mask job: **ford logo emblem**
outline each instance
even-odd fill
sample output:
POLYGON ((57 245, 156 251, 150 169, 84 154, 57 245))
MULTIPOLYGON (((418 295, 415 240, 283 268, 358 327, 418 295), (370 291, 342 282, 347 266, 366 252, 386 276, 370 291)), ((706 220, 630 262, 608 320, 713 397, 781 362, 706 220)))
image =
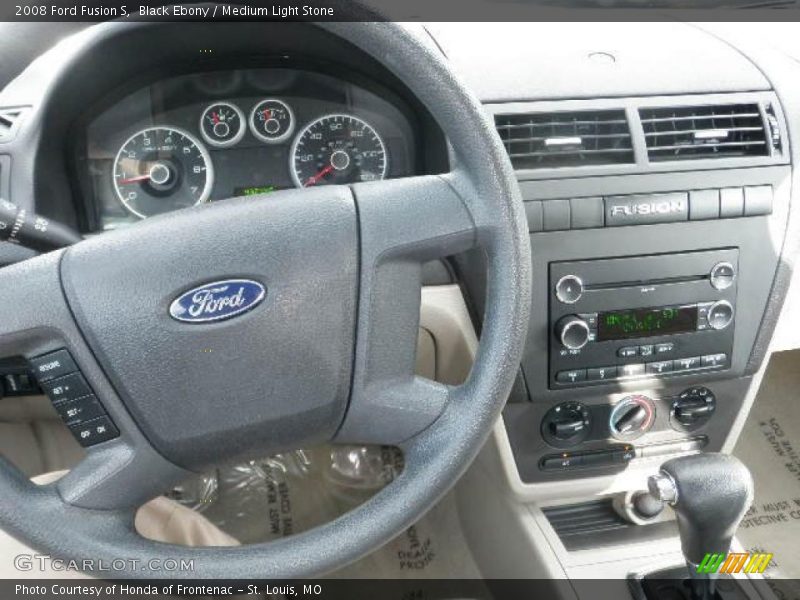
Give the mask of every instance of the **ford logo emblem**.
POLYGON ((232 279, 212 282, 192 289, 184 293, 175 299, 170 306, 169 313, 176 320, 189 323, 202 323, 222 320, 231 318, 246 312, 254 308, 263 301, 266 293, 265 287, 256 281, 244 279, 232 279))

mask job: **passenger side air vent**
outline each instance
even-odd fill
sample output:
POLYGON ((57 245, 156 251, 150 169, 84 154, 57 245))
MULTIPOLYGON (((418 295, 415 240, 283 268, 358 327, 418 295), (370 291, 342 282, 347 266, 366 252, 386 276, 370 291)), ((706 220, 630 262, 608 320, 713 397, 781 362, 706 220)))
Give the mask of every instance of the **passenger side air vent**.
POLYGON ((592 110, 592 111, 515 114, 499 114, 495 116, 496 128, 516 170, 614 164, 624 164, 635 163, 630 130, 624 110, 592 110))
POLYGON ((780 133, 777 129, 767 132, 760 107, 756 103, 648 108, 641 108, 639 112, 644 132, 649 160, 653 162, 710 158, 757 157, 770 156, 773 149, 780 149, 780 133))
POLYGON ((0 109, 0 143, 3 142, 10 141, 15 135, 18 124, 24 109, 20 108, 13 108, 11 109, 0 109))

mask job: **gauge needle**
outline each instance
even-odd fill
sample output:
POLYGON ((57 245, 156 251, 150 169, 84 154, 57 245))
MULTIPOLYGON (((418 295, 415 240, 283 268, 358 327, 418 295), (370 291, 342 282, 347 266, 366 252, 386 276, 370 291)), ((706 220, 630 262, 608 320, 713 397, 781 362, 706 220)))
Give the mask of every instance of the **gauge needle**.
POLYGON ((220 121, 220 119, 217 113, 213 111, 212 115, 212 119, 214 123, 214 124, 218 124, 220 121))
POLYGON ((333 170, 333 166, 329 164, 321 170, 316 174, 311 177, 305 182, 304 187, 311 186, 309 185, 314 185, 322 179, 322 178, 333 170))
POLYGON ((120 185, 124 185, 141 181, 150 180, 151 176, 149 173, 129 178, 123 179, 118 182, 120 185))

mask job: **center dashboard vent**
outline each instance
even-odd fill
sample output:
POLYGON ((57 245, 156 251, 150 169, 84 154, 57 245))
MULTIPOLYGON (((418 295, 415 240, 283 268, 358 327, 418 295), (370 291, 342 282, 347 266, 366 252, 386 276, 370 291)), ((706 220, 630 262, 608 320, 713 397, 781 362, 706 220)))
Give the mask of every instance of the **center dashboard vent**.
POLYGON ((0 142, 5 142, 9 141, 13 138, 24 109, 20 108, 16 108, 4 109, 0 108, 0 142))
POLYGON ((770 156, 774 146, 780 144, 780 137, 777 128, 773 129, 769 114, 766 115, 770 128, 769 132, 758 103, 648 108, 641 108, 639 112, 645 138, 648 157, 651 162, 711 158, 754 157, 770 156))
POLYGON ((515 170, 613 164, 629 164, 635 162, 630 129, 624 110, 592 110, 586 111, 495 115, 495 125, 515 170))

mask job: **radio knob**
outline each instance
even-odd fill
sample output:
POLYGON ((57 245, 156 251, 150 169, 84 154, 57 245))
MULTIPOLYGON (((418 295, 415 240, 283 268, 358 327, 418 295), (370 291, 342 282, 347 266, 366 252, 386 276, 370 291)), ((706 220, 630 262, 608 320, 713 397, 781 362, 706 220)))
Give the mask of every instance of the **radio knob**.
POLYGON ((709 274, 709 280, 712 287, 720 291, 727 289, 734 283, 736 275, 733 265, 729 262, 719 262, 713 266, 709 274))
POLYGON ((565 304, 573 304, 579 300, 583 294, 584 288, 582 280, 578 276, 572 275, 566 275, 560 279, 556 284, 555 289, 556 296, 559 301, 565 304))
POLYGON ((716 330, 721 330, 727 327, 732 321, 734 314, 733 306, 727 300, 721 300, 716 302, 709 307, 707 319, 710 327, 716 330))
POLYGON ((585 320, 576 315, 570 315, 564 317, 557 322, 556 327, 556 335, 563 346, 572 350, 578 350, 584 347, 590 339, 591 335, 591 329, 585 320))

